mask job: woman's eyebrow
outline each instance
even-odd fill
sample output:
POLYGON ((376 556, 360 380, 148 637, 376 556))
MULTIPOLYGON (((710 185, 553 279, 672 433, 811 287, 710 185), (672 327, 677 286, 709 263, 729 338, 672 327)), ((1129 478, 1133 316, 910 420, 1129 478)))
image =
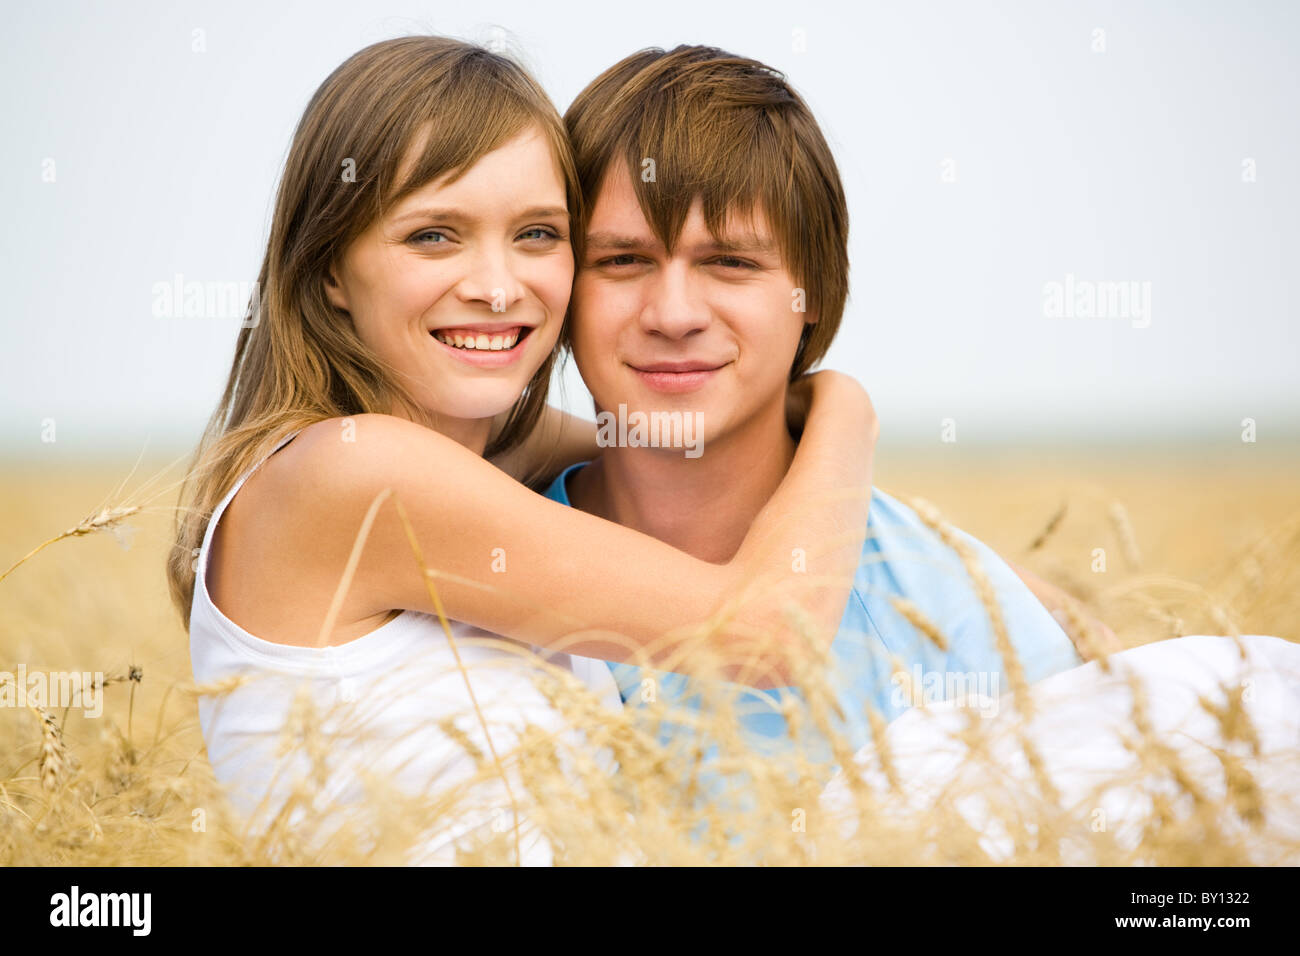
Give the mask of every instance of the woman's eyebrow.
MULTIPOLYGON (((431 207, 411 210, 395 218, 392 223, 399 224, 408 220, 418 219, 422 220, 429 219, 446 221, 477 222, 479 218, 462 210, 448 207, 440 208, 431 207)), ((561 217, 567 219, 569 214, 567 207, 561 206, 540 206, 520 211, 515 218, 524 219, 561 217)))
POLYGON ((548 206, 546 207, 534 207, 524 211, 519 216, 519 218, 543 218, 560 217, 567 218, 569 214, 567 207, 561 206, 548 206))

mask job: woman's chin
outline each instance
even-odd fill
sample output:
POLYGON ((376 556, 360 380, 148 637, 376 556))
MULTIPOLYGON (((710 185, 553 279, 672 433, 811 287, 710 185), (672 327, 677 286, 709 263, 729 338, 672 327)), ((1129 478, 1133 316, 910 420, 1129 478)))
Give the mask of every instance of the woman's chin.
POLYGON ((424 404, 425 411, 434 420, 458 420, 468 422, 494 418, 501 414, 510 410, 518 401, 522 394, 522 390, 503 389, 496 393, 471 396, 463 396, 456 401, 434 405, 424 404))

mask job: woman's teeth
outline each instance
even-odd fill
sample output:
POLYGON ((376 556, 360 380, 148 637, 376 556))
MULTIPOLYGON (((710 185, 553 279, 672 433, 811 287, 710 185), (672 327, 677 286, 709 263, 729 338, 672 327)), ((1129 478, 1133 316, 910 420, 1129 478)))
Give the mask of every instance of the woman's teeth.
POLYGON ((491 335, 480 333, 476 335, 459 333, 446 333, 435 330, 433 334, 440 341, 447 345, 458 348, 482 350, 508 350, 514 347, 519 337, 519 331, 512 331, 508 333, 491 335))

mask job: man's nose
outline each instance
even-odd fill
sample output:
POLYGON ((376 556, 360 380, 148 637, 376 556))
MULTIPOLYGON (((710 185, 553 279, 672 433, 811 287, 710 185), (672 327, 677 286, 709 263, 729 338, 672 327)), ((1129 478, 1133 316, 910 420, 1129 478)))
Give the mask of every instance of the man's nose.
POLYGON ((693 279, 685 264, 662 270, 650 289, 648 300, 641 311, 641 328, 647 333, 660 335, 673 340, 684 338, 707 327, 711 320, 709 311, 697 283, 693 279))

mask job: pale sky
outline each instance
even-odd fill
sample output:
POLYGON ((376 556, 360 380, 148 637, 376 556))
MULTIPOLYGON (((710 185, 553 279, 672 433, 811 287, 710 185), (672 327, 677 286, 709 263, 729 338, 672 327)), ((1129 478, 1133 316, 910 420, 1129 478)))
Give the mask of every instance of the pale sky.
MULTIPOLYGON (((260 265, 274 192, 291 133, 312 90, 347 56, 373 41, 419 31, 486 41, 504 34, 562 109, 598 73, 635 49, 688 42, 714 44, 780 68, 812 106, 836 154, 851 204, 852 291, 841 332, 826 364, 854 374, 867 386, 890 438, 938 442, 943 419, 952 418, 963 441, 1238 441, 1243 418, 1255 418, 1260 442, 1295 441, 1300 431, 1299 304, 1292 281, 1300 255, 1300 7, 1288 2, 747 3, 718 5, 663 0, 642 4, 240 2, 20 4, 7 10, 0 70, 5 135, 0 160, 0 198, 7 213, 0 263, 9 300, 0 327, 0 444, 9 458, 41 458, 43 424, 52 419, 65 454, 181 450, 194 443, 228 373, 237 320, 158 318, 152 308, 156 282, 252 282, 260 265), (1111 315, 1053 314, 1047 294, 1106 281, 1135 296, 1111 315)), ((590 409, 579 377, 567 374, 562 401, 573 410, 590 409)))

